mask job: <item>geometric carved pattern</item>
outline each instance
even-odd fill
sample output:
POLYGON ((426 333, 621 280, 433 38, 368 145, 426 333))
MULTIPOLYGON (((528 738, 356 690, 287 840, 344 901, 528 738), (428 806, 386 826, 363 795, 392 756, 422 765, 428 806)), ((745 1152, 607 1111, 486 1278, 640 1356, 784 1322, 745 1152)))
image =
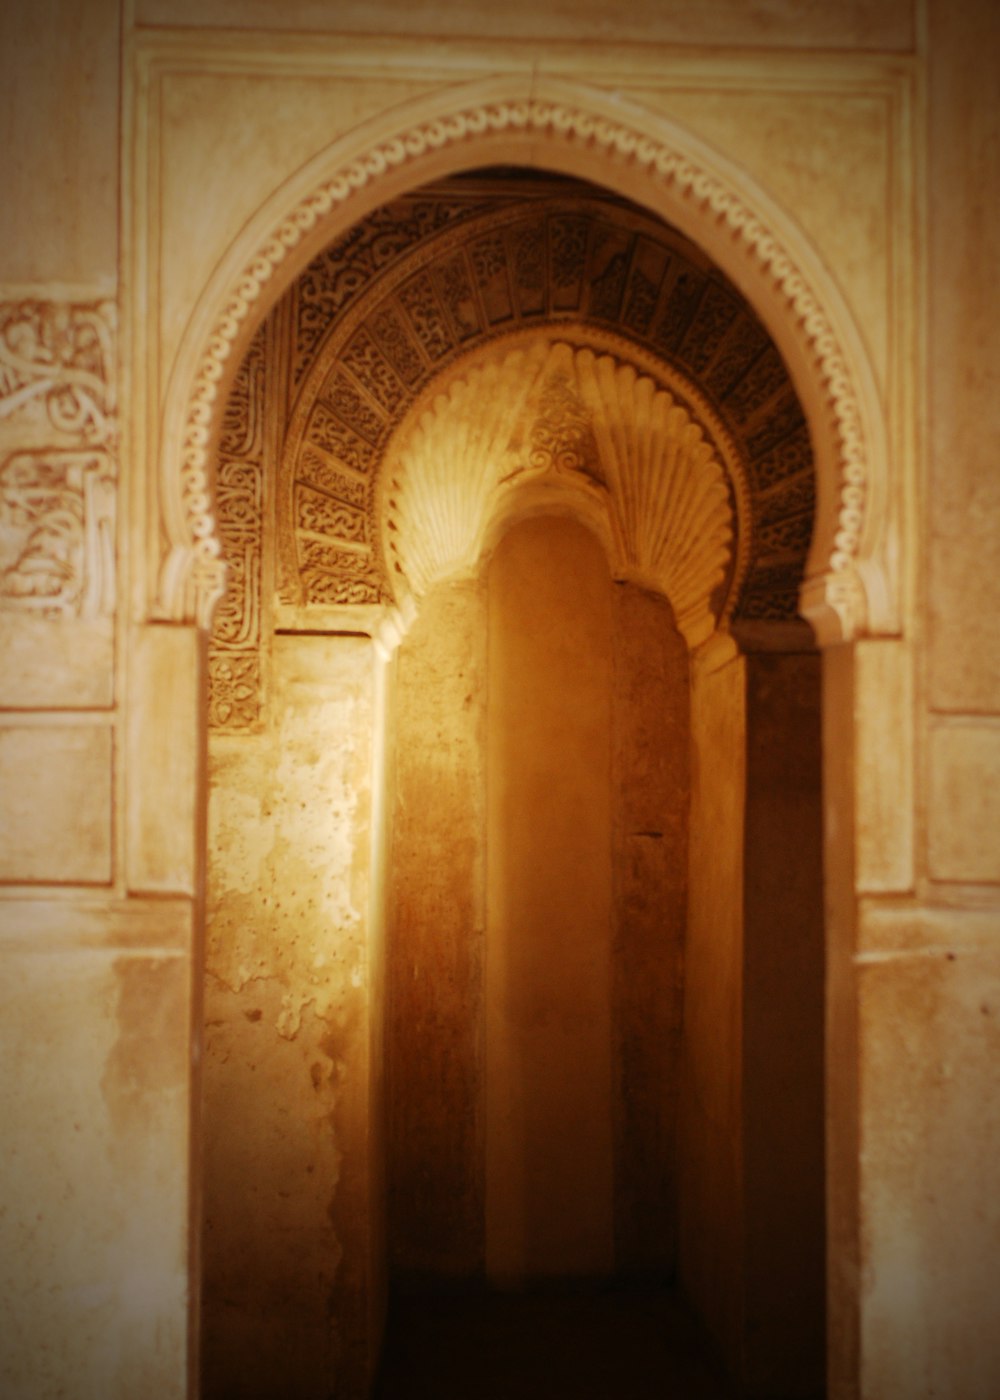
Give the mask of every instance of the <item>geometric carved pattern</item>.
POLYGON ((265 327, 261 327, 242 363, 224 413, 216 478, 216 504, 219 534, 227 567, 227 588, 215 611, 209 647, 209 722, 212 727, 233 731, 252 729, 259 721, 259 652, 261 632, 264 471, 264 430, 266 382, 265 327))
MULTIPOLYGON (((286 602, 376 605, 394 597, 393 572, 385 556, 376 506, 380 465, 402 418, 444 369, 500 337, 531 328, 589 328, 622 337, 700 388, 745 464, 743 522, 750 520, 756 492, 780 484, 785 475, 813 471, 808 431, 782 360, 748 304, 690 243, 626 202, 574 181, 507 179, 460 178, 415 193, 379 210, 313 262, 287 297, 295 329, 293 377, 300 389, 284 447, 278 506, 281 592, 286 602), (337 309, 324 327, 317 309, 337 309)), ((750 556, 748 538, 738 541, 742 560, 772 576, 776 521, 750 556)), ((798 509, 796 558, 802 574, 811 534, 798 509)), ((782 588, 781 617, 795 616, 796 601, 782 588)), ((787 566, 791 547, 787 542, 777 551, 787 566)), ((564 426, 559 439, 565 449, 572 436, 564 426)))
POLYGON ((415 597, 424 594, 431 585, 476 563, 492 515, 522 489, 569 488, 592 514, 603 516, 616 574, 651 586, 669 597, 679 627, 692 648, 708 638, 717 624, 711 597, 729 572, 734 515, 726 473, 704 428, 672 394, 634 367, 611 356, 542 336, 467 369, 464 362, 392 445, 383 492, 387 554, 415 597))
MULTIPOLYGON (((869 464, 860 394, 838 335, 807 278, 769 224, 746 203, 739 189, 681 139, 675 147, 665 134, 652 134, 643 118, 611 111, 603 101, 552 82, 531 96, 466 98, 446 113, 408 123, 314 185, 259 244, 223 298, 196 361, 185 416, 179 477, 165 477, 166 502, 162 514, 169 538, 162 571, 160 609, 167 616, 209 617, 222 582, 217 561, 221 550, 209 495, 207 450, 219 379, 241 328, 291 250, 361 190, 386 173, 449 148, 499 138, 587 150, 594 159, 629 168, 631 178, 642 176, 660 201, 663 191, 690 211, 693 224, 706 223, 729 236, 757 282, 768 281, 769 294, 779 297, 811 358, 810 374, 827 397, 830 416, 820 426, 834 476, 829 485, 837 503, 823 526, 821 570, 803 589, 811 615, 826 636, 854 637, 868 625, 865 588, 857 565, 866 515, 869 464)), ((641 268, 630 298, 623 300, 638 327, 649 323, 648 271, 641 268)), ((518 241, 517 266, 531 270, 533 253, 530 236, 518 241)), ((483 234, 483 249, 473 251, 484 269, 490 264, 489 234, 483 234)), ((615 295, 618 265, 608 264, 606 281, 609 299, 615 295)), ((678 280, 678 320, 685 310, 689 288, 678 280)), ((665 337, 677 336, 672 322, 664 327, 665 337)), ((769 438, 766 433, 757 440, 762 451, 769 438)), ((451 292, 457 318, 461 304, 451 292)))
POLYGON ((0 303, 0 608, 48 617, 94 618, 113 614, 115 599, 114 550, 116 421, 114 366, 115 305, 104 301, 69 303, 33 299, 0 303))

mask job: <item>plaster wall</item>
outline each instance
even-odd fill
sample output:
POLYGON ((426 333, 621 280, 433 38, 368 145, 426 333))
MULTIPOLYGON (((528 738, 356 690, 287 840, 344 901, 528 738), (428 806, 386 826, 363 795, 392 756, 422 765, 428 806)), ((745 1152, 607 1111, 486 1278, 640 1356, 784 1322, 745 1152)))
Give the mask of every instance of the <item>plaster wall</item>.
POLYGON ((400 1284, 487 1272, 486 1202, 492 1187, 496 1254, 508 1279, 581 1269, 569 1246, 546 1243, 546 1231, 576 1232, 581 1216, 599 1209, 603 1244, 583 1272, 664 1275, 674 1267, 676 1222, 675 1129, 687 875, 688 729, 687 650, 665 601, 629 584, 612 585, 602 550, 581 526, 545 516, 513 530, 479 576, 432 589, 395 656, 390 801, 394 815, 389 882, 390 1268, 400 1284), (575 1200, 557 1180, 555 1149, 581 1120, 602 1146, 591 1178, 587 1143, 572 1152, 575 1200), (575 1017, 580 1001, 598 1004, 594 1025, 575 1017), (599 945, 600 959, 583 956, 580 929, 599 945), (558 1080, 561 1108, 553 1110, 545 1078, 558 1080), (577 844, 581 824, 590 840, 585 852, 577 844))
POLYGON ((485 1260, 484 1188, 485 1184, 484 1024, 487 610, 483 582, 467 580, 432 589, 396 655, 393 675, 391 765, 392 846, 388 870, 388 1000, 387 1044, 389 1097, 387 1164, 389 1188, 389 1268, 396 1279, 481 1275, 485 1260))
POLYGON ((543 516, 508 531, 491 561, 489 646, 486 991, 486 1260, 488 1276, 503 1281, 550 1275, 610 1275, 614 1260, 611 973, 612 899, 610 749, 612 703, 611 580, 602 548, 591 533, 573 522, 543 516))
POLYGON ((677 1255, 677 1112, 682 1031, 684 955, 688 894, 688 814, 690 798, 690 697, 688 652, 665 599, 629 584, 616 584, 612 597, 613 696, 611 773, 613 812, 613 978, 612 991, 615 1172, 615 1259, 618 1275, 673 1276, 677 1255))
POLYGON ((130 915, 114 919, 99 902, 51 907, 32 899, 5 902, 0 942, 5 967, 0 982, 0 1055, 3 1067, 3 1150, 0 1256, 4 1262, 0 1304, 0 1392, 29 1400, 64 1394, 185 1394, 187 1354, 187 1240, 188 1098, 187 1029, 191 1022, 190 915, 172 903, 134 904, 130 915))
POLYGON ((370 945, 379 917, 371 882, 376 682, 376 656, 368 639, 278 636, 272 640, 272 690, 265 728, 258 736, 213 740, 210 752, 208 935, 205 959, 203 1393, 207 1396, 311 1396, 335 1387, 338 1394, 364 1396, 377 1351, 377 1304, 385 1282, 372 1272, 371 1234, 380 1234, 381 1198, 372 1194, 371 1154, 378 1150, 380 1043, 371 1033, 380 967, 370 945))
POLYGON ((820 655, 813 653, 750 654, 746 657, 747 697, 742 1076, 744 1220, 744 1376, 749 1395, 813 1396, 822 1393, 825 1375, 824 964, 820 707, 820 655))
POLYGON ((689 904, 685 958, 682 1061, 678 1124, 679 1278, 718 1344, 732 1374, 741 1375, 743 1322, 742 1286, 744 1215, 742 1120, 744 957, 743 889, 744 873, 746 753, 746 660, 738 655, 713 668, 709 659, 693 667, 691 689, 691 806, 689 836, 689 904))

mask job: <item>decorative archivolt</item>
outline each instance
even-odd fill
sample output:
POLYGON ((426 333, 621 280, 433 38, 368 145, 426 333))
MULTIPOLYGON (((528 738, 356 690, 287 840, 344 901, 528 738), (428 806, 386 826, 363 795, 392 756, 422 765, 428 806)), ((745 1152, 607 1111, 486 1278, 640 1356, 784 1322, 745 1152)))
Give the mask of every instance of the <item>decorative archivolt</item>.
POLYGON ((534 508, 546 500, 573 505, 602 524, 611 547, 614 571, 662 592, 672 604, 678 625, 692 648, 709 638, 725 605, 712 607, 721 584, 729 577, 728 598, 735 597, 740 581, 733 571, 734 514, 731 489, 716 446, 685 405, 632 365, 585 347, 541 338, 456 374, 405 422, 387 458, 382 512, 386 554, 405 589, 417 599, 438 581, 474 566, 493 519, 530 490, 534 508))
POLYGON ((857 566, 869 494, 869 466, 861 400, 838 335, 803 272, 775 233, 717 172, 717 162, 700 164, 687 150, 677 149, 647 128, 638 113, 633 123, 609 112, 597 93, 588 107, 568 88, 564 95, 473 101, 379 141, 330 177, 322 178, 264 240, 231 287, 198 358, 184 424, 179 478, 165 481, 164 519, 170 544, 161 575, 160 610, 169 616, 183 616, 190 610, 207 626, 225 583, 221 544, 213 512, 210 450, 220 383, 235 345, 245 338, 244 326, 289 255, 364 187, 406 164, 424 161, 449 148, 476 142, 537 140, 589 150, 600 159, 641 171, 650 183, 650 203, 656 205, 655 188, 668 191, 671 201, 691 209, 690 224, 724 229, 755 265, 764 284, 787 304, 788 318, 811 351, 814 377, 829 405, 828 422, 816 426, 830 434, 830 450, 821 454, 835 478, 836 505, 825 513, 818 562, 806 591, 811 619, 825 638, 850 637, 867 626, 865 591, 857 566))

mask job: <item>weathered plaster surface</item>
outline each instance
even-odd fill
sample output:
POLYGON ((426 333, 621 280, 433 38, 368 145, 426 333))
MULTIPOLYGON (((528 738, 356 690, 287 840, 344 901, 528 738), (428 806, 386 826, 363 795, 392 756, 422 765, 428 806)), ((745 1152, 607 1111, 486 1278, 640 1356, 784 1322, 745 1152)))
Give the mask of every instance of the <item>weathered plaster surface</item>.
POLYGON ((118 274, 118 145, 120 9, 118 0, 90 0, 83 6, 68 0, 41 0, 37 3, 4 5, 0 11, 0 67, 5 137, 3 197, 0 201, 0 246, 4 251, 0 280, 12 285, 54 284, 114 288, 118 274))
POLYGON ((212 747, 204 1049, 205 1394, 220 1397, 238 1383, 241 1395, 312 1395, 334 1384, 343 1396, 364 1395, 369 1366, 367 1244, 372 1220, 367 1153, 370 1094, 368 926, 372 894, 369 882, 375 655, 367 639, 280 636, 273 641, 274 686, 267 730, 257 737, 215 741, 212 747))
POLYGON ((581 524, 551 516, 517 524, 501 541, 490 564, 486 987, 486 1255, 488 1275, 503 1282, 557 1275, 600 1275, 610 1273, 614 1255, 611 1018, 612 897, 610 768, 611 672, 611 578, 601 545, 581 524))
POLYGON ((1000 712, 1000 631, 994 623, 1000 609, 1000 475, 994 446, 1000 437, 1000 360, 996 352, 996 329, 1000 316, 1000 293, 994 273, 1000 253, 1000 106, 995 99, 972 101, 970 94, 989 92, 1000 43, 1000 10, 986 0, 969 0, 957 9, 937 0, 929 6, 930 25, 928 58, 930 90, 928 193, 928 476, 921 546, 927 550, 928 702, 936 711, 1000 712))
POLYGON ((745 660, 737 656, 715 671, 695 664, 692 677, 691 811, 689 841, 689 908, 685 947, 684 1026, 678 1125, 678 1163, 679 1277, 736 1375, 741 1371, 743 1198, 741 1138, 742 1112, 744 797, 746 773, 745 660))
POLYGON ((111 771, 112 731, 107 724, 28 725, 13 723, 0 728, 0 879, 9 883, 69 882, 81 884, 107 884, 112 870, 112 792, 111 771))
POLYGON ((185 1394, 187 1269, 185 1219, 188 1077, 186 1028, 190 1012, 186 960, 174 954, 74 947, 74 915, 70 910, 47 936, 22 912, 22 948, 5 947, 0 992, 0 1055, 4 1069, 0 1106, 5 1144, 0 1172, 0 1257, 5 1261, 0 1296, 0 1392, 25 1400, 61 1395, 185 1394))
POLYGON ((826 1363, 824 1144, 824 959, 820 713, 820 659, 818 654, 754 654, 747 656, 747 771, 744 905, 742 1091, 744 1212, 744 1374, 751 1394, 800 1396, 822 1393, 826 1363))
POLYGON ((485 842, 486 600, 482 581, 465 581, 432 589, 396 657, 392 711, 392 840, 388 879, 388 1086, 389 1263, 394 1275, 480 1275, 484 1265, 484 1102, 483 971, 485 916, 485 842))
POLYGON ((913 913, 896 918, 897 932, 910 942, 916 933, 927 946, 922 954, 885 957, 865 964, 861 972, 862 1093, 861 1186, 865 1210, 861 1310, 862 1393, 866 1396, 951 1394, 982 1400, 996 1395, 1000 1361, 996 1332, 996 1301, 1000 1279, 995 1242, 1000 1238, 1000 1197, 983 1189, 983 1167, 1000 1159, 1000 1117, 992 1091, 1000 1049, 1000 959, 996 951, 1000 922, 994 913, 971 917, 956 910, 925 920, 913 913))
POLYGON ((612 988, 615 1186, 615 1266, 619 1274, 668 1274, 676 1268, 677 1202, 677 1104, 682 1031, 684 938, 688 891, 688 815, 690 796, 690 700, 688 652, 665 600, 629 584, 618 584, 612 598, 613 672, 611 777, 613 812, 614 921, 612 988))

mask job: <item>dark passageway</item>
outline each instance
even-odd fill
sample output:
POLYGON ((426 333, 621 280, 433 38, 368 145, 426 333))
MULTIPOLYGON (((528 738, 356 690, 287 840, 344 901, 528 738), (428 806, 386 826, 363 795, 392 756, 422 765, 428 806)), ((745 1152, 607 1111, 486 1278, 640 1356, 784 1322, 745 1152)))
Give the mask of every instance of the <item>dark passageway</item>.
POLYGON ((675 1292, 621 1287, 606 1290, 558 1289, 527 1293, 477 1291, 469 1293, 442 1292, 397 1298, 391 1312, 381 1372, 373 1400, 591 1400, 733 1400, 735 1393, 718 1373, 697 1322, 675 1292))

